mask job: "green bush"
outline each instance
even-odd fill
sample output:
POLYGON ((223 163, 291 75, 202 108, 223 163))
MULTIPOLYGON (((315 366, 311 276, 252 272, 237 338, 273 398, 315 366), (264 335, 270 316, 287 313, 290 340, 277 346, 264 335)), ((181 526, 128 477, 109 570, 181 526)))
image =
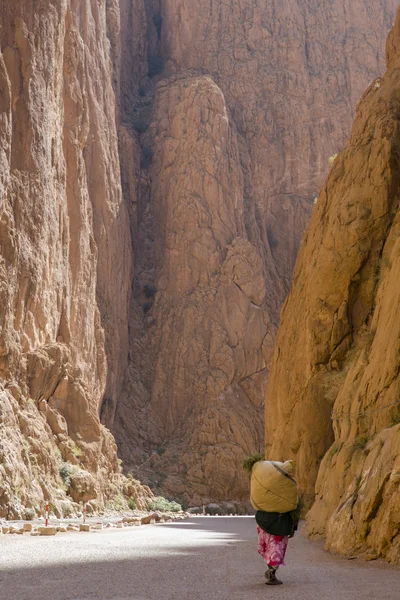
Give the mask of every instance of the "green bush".
POLYGON ((69 487, 71 482, 71 475, 73 474, 74 468, 70 463, 62 463, 59 468, 59 474, 62 480, 64 481, 65 485, 69 487))
POLYGON ((371 438, 368 434, 362 434, 355 439, 352 445, 353 450, 362 449, 363 451, 366 447, 371 438))
POLYGON ((163 497, 156 497, 150 504, 150 509, 155 511, 166 512, 178 512, 182 511, 182 506, 174 501, 169 501, 163 497))
POLYGON ((260 461, 264 461, 265 460, 264 455, 263 453, 259 452, 246 457, 242 464, 243 469, 247 472, 250 477, 251 475, 252 469, 255 464, 260 461))
POLYGON ((135 501, 134 498, 130 497, 128 501, 128 506, 130 510, 136 510, 137 506, 135 501))

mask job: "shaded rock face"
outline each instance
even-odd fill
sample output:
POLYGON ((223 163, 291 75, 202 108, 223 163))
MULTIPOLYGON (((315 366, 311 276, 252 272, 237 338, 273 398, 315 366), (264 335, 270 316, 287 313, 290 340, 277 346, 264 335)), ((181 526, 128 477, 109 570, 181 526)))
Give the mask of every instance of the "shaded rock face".
MULTIPOLYGON (((64 461, 75 470, 95 476, 95 495, 101 504, 114 493, 121 479, 114 439, 100 423, 99 412, 104 394, 117 393, 126 361, 128 340, 126 327, 132 262, 128 217, 122 198, 119 168, 115 97, 113 90, 109 35, 117 34, 113 17, 118 9, 118 3, 96 0, 30 2, 5 0, 0 9, 0 423, 0 496, 1 516, 21 516, 24 505, 43 511, 43 500, 61 501, 67 491, 59 471, 64 461)), ((115 47, 115 61, 117 65, 119 49, 115 47)))
POLYGON ((228 498, 247 499, 249 485, 239 467, 244 456, 263 447, 263 401, 281 304, 288 290, 299 243, 320 185, 328 169, 328 158, 342 148, 349 132, 353 108, 366 85, 383 70, 384 38, 393 21, 396 2, 251 2, 243 0, 234 3, 176 0, 146 2, 125 0, 123 4, 122 39, 128 40, 132 26, 139 36, 122 50, 121 73, 122 161, 138 174, 136 185, 122 164, 124 191, 131 205, 135 266, 134 292, 130 321, 130 363, 115 414, 109 416, 124 463, 160 491, 195 505, 228 498))
POLYGON ((283 312, 267 396, 266 440, 268 455, 296 458, 299 482, 309 504, 313 501, 315 481, 315 502, 308 516, 308 533, 313 536, 326 536, 328 550, 349 554, 366 551, 371 557, 382 556, 394 563, 399 563, 400 551, 400 368, 399 353, 400 331, 399 311, 400 219, 399 196, 400 12, 387 44, 387 70, 383 78, 373 82, 359 103, 351 136, 346 148, 339 154, 319 197, 296 264, 292 288, 283 312))

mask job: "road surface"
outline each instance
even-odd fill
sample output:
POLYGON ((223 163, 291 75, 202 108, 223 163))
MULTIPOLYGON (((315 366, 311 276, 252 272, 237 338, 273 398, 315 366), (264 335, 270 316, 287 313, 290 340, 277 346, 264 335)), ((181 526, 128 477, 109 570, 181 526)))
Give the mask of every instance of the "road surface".
POLYGON ((311 542, 298 535, 290 542, 285 566, 278 572, 285 584, 277 587, 266 586, 264 582, 264 563, 257 553, 254 519, 249 517, 197 517, 185 522, 83 533, 59 534, 53 538, 22 536, 1 536, 0 541, 1 564, 0 575, 0 600, 257 600, 273 598, 277 600, 400 600, 400 569, 377 562, 366 563, 359 559, 350 561, 332 556, 324 552, 321 545, 311 542))

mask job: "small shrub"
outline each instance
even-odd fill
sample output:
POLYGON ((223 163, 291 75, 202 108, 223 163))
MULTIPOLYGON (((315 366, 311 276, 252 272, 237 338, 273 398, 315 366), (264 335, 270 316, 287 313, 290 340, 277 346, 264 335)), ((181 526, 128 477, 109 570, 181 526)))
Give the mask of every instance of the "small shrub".
POLYGON ((361 485, 362 477, 361 475, 360 475, 356 477, 355 483, 355 487, 354 491, 352 495, 352 504, 351 502, 352 508, 353 508, 358 498, 361 485))
POLYGON ((142 97, 146 96, 146 92, 145 88, 141 86, 140 88, 139 86, 138 92, 140 97, 142 97))
POLYGON ((137 506, 135 501, 134 498, 130 497, 128 501, 128 506, 130 510, 136 510, 137 506))
POLYGON ((67 487, 69 487, 71 482, 71 475, 72 475, 74 471, 74 466, 69 463, 62 463, 59 468, 59 474, 61 478, 64 482, 67 487))
POLYGON ((364 450, 366 447, 371 438, 368 434, 362 434, 355 439, 352 445, 352 448, 354 451, 360 449, 364 450))
POLYGON ((156 448, 156 452, 161 456, 165 453, 166 449, 164 447, 160 446, 159 446, 156 448))
POLYGON ((74 443, 72 450, 72 454, 77 458, 79 459, 82 455, 83 454, 82 450, 78 445, 74 443))
POLYGON ((156 497, 150 504, 150 510, 156 510, 162 512, 182 512, 182 506, 174 501, 169 501, 163 497, 156 497))
POLYGON ((156 55, 151 55, 148 59, 148 76, 151 78, 155 77, 158 74, 162 73, 164 69, 164 61, 160 56, 156 55))
POLYGON ((133 122, 133 126, 136 132, 142 134, 146 132, 149 126, 143 119, 138 119, 133 122))
POLYGON ((152 298, 154 297, 156 293, 156 289, 154 285, 150 284, 145 284, 143 290, 146 297, 147 298, 152 298))
POLYGON ((142 169, 147 169, 151 166, 154 155, 154 153, 152 149, 148 146, 144 146, 142 149, 141 154, 140 165, 142 169))
POLYGON ((264 454, 260 452, 251 455, 245 458, 242 464, 243 469, 247 472, 250 477, 251 475, 252 469, 255 464, 260 461, 265 461, 264 454))
POLYGON ((24 520, 29 521, 31 521, 35 519, 36 517, 36 511, 32 508, 26 508, 24 512, 24 520))
POLYGON ((332 460, 335 455, 339 452, 339 445, 336 443, 334 443, 328 452, 328 456, 329 460, 332 460))

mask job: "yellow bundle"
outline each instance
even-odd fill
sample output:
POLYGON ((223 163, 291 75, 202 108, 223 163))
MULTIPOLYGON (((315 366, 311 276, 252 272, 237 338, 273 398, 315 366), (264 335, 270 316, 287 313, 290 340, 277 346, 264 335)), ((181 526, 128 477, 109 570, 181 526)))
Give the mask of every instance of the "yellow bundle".
POLYGON ((269 512, 285 513, 295 510, 298 505, 298 495, 296 482, 292 475, 293 471, 293 464, 291 460, 284 463, 272 461, 259 461, 253 467, 251 477, 251 503, 254 509, 269 512))

